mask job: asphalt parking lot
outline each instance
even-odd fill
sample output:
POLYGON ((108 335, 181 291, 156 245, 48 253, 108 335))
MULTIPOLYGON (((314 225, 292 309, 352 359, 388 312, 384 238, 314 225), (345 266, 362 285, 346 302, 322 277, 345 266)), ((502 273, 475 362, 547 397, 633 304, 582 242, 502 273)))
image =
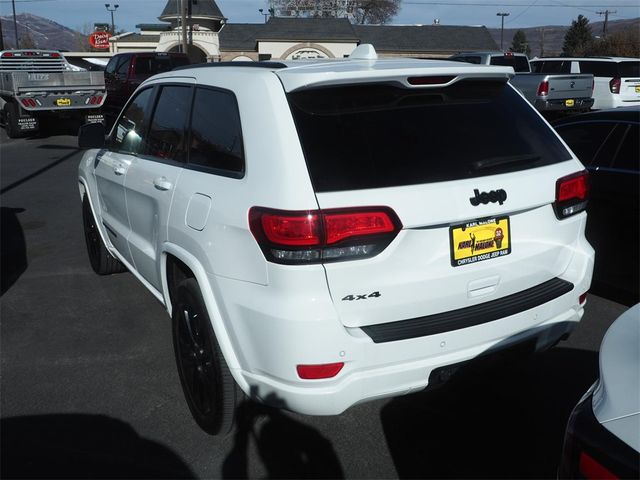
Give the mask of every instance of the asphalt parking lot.
POLYGON ((76 170, 81 156, 74 136, 62 126, 53 136, 11 140, 0 130, 0 185, 2 252, 1 342, 1 477, 218 478, 258 477, 283 478, 555 478, 566 420, 573 406, 597 376, 597 350, 606 329, 627 307, 597 296, 590 296, 583 320, 569 340, 547 352, 522 362, 471 372, 438 390, 358 405, 337 417, 312 417, 244 405, 246 415, 236 434, 225 439, 212 438, 200 431, 191 418, 183 398, 173 358, 169 317, 160 304, 128 273, 98 278, 91 269, 85 250, 76 170))

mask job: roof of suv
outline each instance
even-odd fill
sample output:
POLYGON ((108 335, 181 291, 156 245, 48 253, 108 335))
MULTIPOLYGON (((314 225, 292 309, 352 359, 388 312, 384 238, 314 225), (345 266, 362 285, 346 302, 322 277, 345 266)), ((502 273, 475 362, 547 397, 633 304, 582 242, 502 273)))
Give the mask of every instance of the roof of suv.
POLYGON ((474 77, 508 79, 514 75, 511 67, 476 65, 444 60, 396 59, 370 59, 352 54, 352 58, 333 60, 290 60, 279 62, 225 62, 182 67, 161 75, 163 78, 188 74, 193 75, 205 81, 208 73, 215 69, 218 76, 221 68, 237 71, 241 67, 248 73, 258 74, 266 70, 276 73, 288 92, 301 88, 348 83, 363 83, 369 81, 400 81, 407 87, 421 87, 430 85, 423 83, 409 83, 407 79, 414 76, 448 76, 436 85, 441 86, 465 78, 474 77))
POLYGON ((638 61, 638 58, 628 57, 614 57, 602 56, 600 57, 541 57, 530 60, 533 62, 540 61, 556 60, 561 61, 600 61, 611 62, 634 61, 638 61))

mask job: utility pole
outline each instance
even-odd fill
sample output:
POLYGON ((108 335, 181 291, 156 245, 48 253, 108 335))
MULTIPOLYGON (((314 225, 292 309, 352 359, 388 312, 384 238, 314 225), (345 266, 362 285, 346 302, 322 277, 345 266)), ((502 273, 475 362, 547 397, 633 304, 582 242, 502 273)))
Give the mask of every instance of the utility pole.
POLYGON ((181 21, 182 45, 182 49, 183 53, 188 53, 187 30, 186 19, 187 15, 186 2, 185 0, 181 0, 181 21))
POLYGON ((0 19, 0 51, 4 50, 4 41, 2 27, 2 22, 0 19))
POLYGON ((595 12, 599 15, 604 15, 605 17, 603 27, 603 38, 606 37, 607 32, 607 28, 608 18, 609 14, 614 14, 618 12, 616 11, 609 11, 608 9, 604 11, 601 11, 595 12))
POLYGON ((543 26, 542 28, 540 28, 541 39, 540 40, 540 57, 544 57, 544 38, 545 30, 543 26))
POLYGON ((501 40, 500 47, 501 51, 504 51, 503 44, 504 23, 504 17, 510 15, 510 13, 502 12, 500 12, 495 15, 502 17, 501 18, 501 40))
POLYGON ((12 0, 13 18, 14 27, 15 43, 15 48, 17 49, 21 48, 19 47, 18 36, 18 30, 16 16, 15 4, 15 0, 12 0))

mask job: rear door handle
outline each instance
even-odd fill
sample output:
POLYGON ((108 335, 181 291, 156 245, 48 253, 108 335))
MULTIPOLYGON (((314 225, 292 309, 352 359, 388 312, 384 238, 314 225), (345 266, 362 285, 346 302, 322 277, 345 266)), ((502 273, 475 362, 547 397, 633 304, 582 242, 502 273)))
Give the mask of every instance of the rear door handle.
POLYGON ((120 165, 116 165, 115 167, 114 165, 114 173, 119 176, 124 175, 126 172, 126 170, 124 166, 120 165))
POLYGON ((167 178, 163 176, 164 177, 159 177, 155 179, 154 179, 153 183, 156 189, 163 191, 166 191, 172 188, 172 184, 167 178))

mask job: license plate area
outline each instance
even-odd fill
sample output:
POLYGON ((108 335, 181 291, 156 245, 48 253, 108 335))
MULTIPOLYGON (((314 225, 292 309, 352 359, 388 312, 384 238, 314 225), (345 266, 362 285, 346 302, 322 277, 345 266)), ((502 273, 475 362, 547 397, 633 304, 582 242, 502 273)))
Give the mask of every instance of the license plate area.
POLYGON ((565 100, 565 105, 568 107, 573 107, 575 104, 575 100, 573 99, 569 99, 565 100))
POLYGON ((450 239, 451 261, 452 266, 456 267, 504 256, 511 253, 511 241, 509 217, 490 217, 492 218, 480 219, 471 221, 456 225, 450 226, 450 239))
POLYGON ((56 99, 56 105, 59 106, 71 106, 71 102, 72 103, 70 98, 60 98, 56 99))
POLYGON ((638 86, 635 86, 635 91, 636 93, 640 93, 640 85, 636 85, 638 86))

